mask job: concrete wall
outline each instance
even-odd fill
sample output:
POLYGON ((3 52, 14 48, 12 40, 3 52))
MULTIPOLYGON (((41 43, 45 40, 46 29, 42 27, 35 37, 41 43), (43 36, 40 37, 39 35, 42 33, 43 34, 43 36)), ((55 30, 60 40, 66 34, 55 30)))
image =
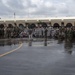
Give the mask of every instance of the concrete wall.
POLYGON ((8 27, 9 24, 13 25, 11 26, 16 26, 14 25, 14 21, 5 21, 6 26, 8 27))
POLYGON ((6 26, 4 21, 0 21, 0 24, 3 24, 5 28, 7 26, 7 24, 6 26))
POLYGON ((74 27, 75 25, 74 26, 75 20, 73 19, 64 19, 63 22, 64 22, 64 26, 65 26, 69 23, 71 23, 74 27))
POLYGON ((16 22, 15 22, 17 25, 18 27, 20 23, 21 24, 24 26, 25 26, 25 20, 16 20, 16 22))
POLYGON ((55 23, 58 23, 61 27, 61 24, 62 20, 60 19, 52 19, 51 22, 52 27, 55 23))

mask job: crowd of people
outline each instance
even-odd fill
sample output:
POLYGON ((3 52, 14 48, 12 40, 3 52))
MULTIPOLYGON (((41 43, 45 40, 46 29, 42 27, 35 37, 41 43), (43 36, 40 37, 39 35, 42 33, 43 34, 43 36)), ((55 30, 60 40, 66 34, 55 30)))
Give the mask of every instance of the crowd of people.
MULTIPOLYGON (((75 28, 73 27, 58 27, 60 28, 56 27, 58 28, 48 27, 46 28, 47 32, 46 35, 47 33, 47 38, 51 38, 60 39, 67 39, 67 38, 71 40, 71 39, 75 37, 75 28)), ((45 36, 45 28, 41 27, 37 27, 33 29, 31 29, 27 29, 27 28, 22 32, 21 32, 19 36, 22 37, 28 37, 29 35, 29 30, 30 30, 31 35, 32 33, 32 37, 37 38, 44 38, 45 36)))
MULTIPOLYGON (((31 28, 31 29, 26 27, 25 29, 24 27, 24 30, 17 29, 11 30, 11 29, 6 31, 6 36, 6 37, 15 38, 28 38, 31 33, 32 37, 33 38, 45 38, 47 35, 47 38, 60 39, 70 39, 71 40, 75 38, 75 27, 39 27, 31 28)), ((0 37, 3 38, 2 36, 4 36, 5 34, 4 30, 1 30, 0 28, 0 37)))

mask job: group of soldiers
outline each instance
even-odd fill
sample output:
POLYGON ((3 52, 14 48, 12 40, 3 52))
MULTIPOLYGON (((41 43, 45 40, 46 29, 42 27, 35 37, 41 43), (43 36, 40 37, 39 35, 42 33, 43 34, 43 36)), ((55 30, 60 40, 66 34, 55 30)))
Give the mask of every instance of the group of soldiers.
POLYGON ((32 35, 32 37, 37 38, 48 38, 61 39, 62 40, 67 39, 72 40, 75 36, 75 31, 74 27, 61 27, 57 28, 59 27, 55 28, 51 27, 47 27, 45 28, 41 27, 39 28, 29 29, 26 31, 28 35, 32 35))
MULTIPOLYGON (((19 38, 21 33, 24 32, 26 33, 24 34, 29 36, 26 37, 30 37, 29 35, 33 35, 31 37, 34 38, 49 38, 60 39, 64 40, 62 39, 67 39, 72 40, 75 36, 75 27, 54 27, 56 28, 50 27, 36 27, 32 29, 26 28, 25 29, 21 31, 22 30, 15 28, 17 29, 15 29, 10 32, 9 31, 11 30, 8 30, 6 34, 7 34, 7 35, 9 38, 11 34, 11 36, 14 36, 10 38, 16 37, 17 38, 19 38), (12 33, 12 31, 13 31, 13 32, 12 33), (8 35, 8 34, 9 34, 9 35, 8 35)), ((4 35, 5 34, 4 31, 0 30, 0 37, 4 35)))

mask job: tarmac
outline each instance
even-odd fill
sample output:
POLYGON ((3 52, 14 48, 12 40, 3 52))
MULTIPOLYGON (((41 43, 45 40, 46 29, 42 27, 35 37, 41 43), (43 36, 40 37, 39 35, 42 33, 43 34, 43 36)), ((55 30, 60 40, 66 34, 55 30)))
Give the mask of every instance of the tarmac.
MULTIPOLYGON (((12 43, 10 42, 12 44, 7 44, 9 43, 10 39, 4 39, 7 40, 6 42, 2 42, 2 43, 6 43, 5 44, 0 46, 0 75, 75 75, 75 43, 70 43, 70 44, 63 41, 61 42, 57 40, 51 39, 50 38, 47 42, 47 46, 44 46, 44 40, 43 38, 42 41, 40 41, 41 40, 40 38, 39 40, 39 41, 34 41, 33 41, 31 46, 29 46, 29 41, 24 41, 28 39, 26 39, 22 38, 24 39, 14 39, 10 40, 12 41, 12 43), (15 45, 14 43, 15 41, 15 45), (7 42, 8 41, 8 43, 7 42)), ((1 41, 3 41, 2 39, 0 42, 1 43, 1 41)), ((34 40, 36 40, 35 38, 34 40)))

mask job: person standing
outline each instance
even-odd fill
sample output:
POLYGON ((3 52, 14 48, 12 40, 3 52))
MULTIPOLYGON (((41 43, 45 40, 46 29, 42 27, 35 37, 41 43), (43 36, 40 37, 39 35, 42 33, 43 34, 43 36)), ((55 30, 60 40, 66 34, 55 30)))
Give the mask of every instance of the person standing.
POLYGON ((33 30, 31 29, 28 30, 29 40, 32 39, 32 34, 33 30))
POLYGON ((45 41, 44 46, 47 46, 47 32, 48 32, 47 28, 44 28, 45 32, 44 30, 45 36, 44 34, 45 41))

